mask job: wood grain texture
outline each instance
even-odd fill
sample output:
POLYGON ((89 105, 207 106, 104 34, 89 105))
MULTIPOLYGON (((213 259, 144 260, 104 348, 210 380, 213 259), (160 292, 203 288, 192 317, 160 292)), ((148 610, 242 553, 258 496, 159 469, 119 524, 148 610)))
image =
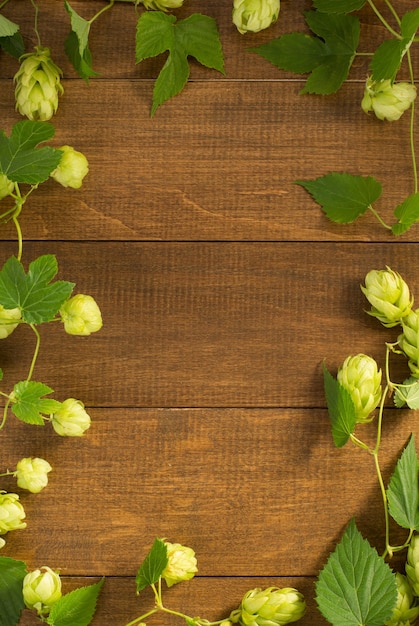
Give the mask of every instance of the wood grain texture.
MULTIPOLYGON (((34 377, 53 387, 59 400, 74 396, 85 402, 94 424, 84 438, 62 439, 49 428, 28 427, 10 415, 0 438, 2 464, 11 469, 22 456, 42 456, 53 464, 49 487, 39 495, 20 493, 27 513, 27 530, 9 534, 2 554, 25 560, 30 568, 46 565, 62 570, 65 591, 107 577, 92 626, 122 626, 153 605, 148 590, 136 598, 134 580, 138 566, 156 535, 194 547, 200 564, 198 578, 168 591, 170 606, 214 620, 228 615, 248 589, 273 585, 297 587, 305 594, 309 608, 301 626, 326 624, 316 608, 314 586, 317 575, 353 515, 363 535, 381 550, 383 546, 382 504, 370 456, 349 446, 340 451, 333 447, 324 396, 321 364, 324 358, 332 373, 347 355, 365 351, 384 365, 385 342, 397 339, 397 329, 386 330, 363 312, 367 304, 359 288, 368 270, 390 266, 401 273, 419 295, 417 227, 397 239, 386 233, 370 213, 345 228, 329 222, 297 181, 336 171, 375 176, 383 185, 383 195, 375 207, 391 222, 394 207, 413 191, 406 115, 394 126, 363 114, 360 105, 369 58, 357 57, 342 91, 328 98, 299 95, 305 79, 283 72, 246 50, 285 33, 305 29, 302 10, 311 8, 309 0, 282 0, 280 20, 269 31, 241 36, 231 23, 231 2, 188 0, 178 17, 199 11, 217 19, 226 60, 225 77, 192 61, 190 80, 184 92, 149 117, 153 83, 163 63, 162 57, 134 65, 136 11, 120 2, 92 26, 90 41, 97 77, 87 85, 76 76, 62 49, 70 21, 61 1, 41 0, 39 26, 43 43, 52 47, 54 59, 63 68, 65 93, 56 116, 54 145, 70 144, 87 155, 91 170, 81 190, 69 190, 47 181, 23 208, 24 266, 41 254, 57 254, 60 278, 76 282, 75 292, 93 294, 103 311, 104 329, 89 338, 69 337, 58 324, 42 330, 42 346, 34 377)), ((25 377, 35 341, 30 329, 22 328, 0 343, 0 367, 4 370, 3 391, 25 377)), ((414 412, 386 410, 381 461, 386 482, 410 432, 418 433, 414 412)), ((13 78, 18 62, 0 54, 0 119, 6 133, 19 118, 14 109, 13 78)), ((28 0, 11 0, 1 12, 19 23, 28 49, 35 45, 32 7, 28 0)), ((360 51, 369 52, 384 36, 368 6, 360 14, 363 30, 360 51)), ((0 229, 0 264, 16 251, 16 232, 9 223, 0 229)), ((87 19, 105 5, 102 0, 71 0, 72 6, 87 19)), ((391 359, 393 378, 400 381, 408 374, 404 359, 391 359)), ((147 626, 177 626, 179 620, 166 616, 150 619, 147 626)), ((25 610, 19 626, 34 626, 39 622, 25 610)), ((412 0, 399 0, 400 13, 412 7, 412 0)), ((0 488, 16 490, 12 479, 4 479, 0 488)), ((373 426, 361 430, 372 443, 373 426)), ((394 542, 405 538, 394 529, 394 542)))

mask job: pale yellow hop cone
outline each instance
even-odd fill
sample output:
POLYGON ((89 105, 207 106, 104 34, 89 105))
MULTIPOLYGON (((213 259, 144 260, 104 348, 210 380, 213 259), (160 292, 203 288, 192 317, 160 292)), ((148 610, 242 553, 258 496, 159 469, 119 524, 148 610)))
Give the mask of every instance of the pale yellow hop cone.
POLYGON ((234 24, 240 33, 253 32, 258 32, 267 28, 278 19, 280 8, 280 0, 234 0, 232 18, 234 24))
POLYGON ((20 114, 27 117, 31 120, 44 121, 51 119, 58 109, 58 98, 64 91, 60 81, 62 71, 53 61, 50 55, 50 49, 42 46, 35 46, 35 52, 26 54, 21 57, 21 65, 14 77, 16 85, 15 91, 16 107, 20 114))
POLYGON ((407 109, 409 109, 417 94, 415 86, 409 83, 393 83, 388 79, 379 81, 375 81, 370 77, 368 77, 366 83, 364 94, 361 104, 363 111, 367 113, 373 111, 378 119, 390 121, 397 121, 407 109))
POLYGON ((398 593, 396 606, 393 612, 392 618, 386 622, 385 626, 397 626, 404 625, 408 626, 414 623, 419 614, 419 605, 418 607, 411 587, 406 576, 396 572, 396 577, 397 591, 398 593))
POLYGON ((26 516, 23 506, 19 500, 19 495, 17 494, 0 491, 0 535, 1 535, 13 530, 22 529, 26 528, 26 523, 22 521, 26 516))
POLYGON ((20 308, 6 309, 0 304, 0 339, 5 339, 15 330, 18 325, 16 321, 21 319, 21 312, 20 308))
POLYGON ((372 316, 376 317, 385 327, 392 327, 400 324, 402 319, 411 312, 413 304, 413 298, 410 293, 409 287, 403 279, 401 275, 387 267, 386 270, 372 270, 366 275, 365 282, 365 287, 361 285, 361 289, 372 307, 368 313, 372 316))
POLYGON ((34 458, 28 457, 20 460, 17 465, 15 475, 17 479, 17 484, 20 488, 28 490, 33 493, 38 493, 48 485, 48 474, 52 469, 51 465, 44 459, 36 457, 34 458))
POLYGON ((61 580, 59 574, 47 566, 44 566, 39 569, 33 571, 27 574, 23 581, 23 597, 26 607, 37 611, 40 616, 47 615, 50 611, 51 607, 62 597, 61 586, 61 580))
POLYGON ((168 563, 162 574, 162 577, 165 581, 168 587, 183 581, 190 580, 198 570, 197 565, 197 561, 194 550, 192 548, 184 546, 178 543, 172 543, 165 541, 165 544, 167 548, 168 563))
POLYGON ((69 398, 62 402, 61 406, 52 416, 51 423, 56 433, 62 436, 66 436, 79 437, 83 435, 85 431, 89 429, 91 424, 91 418, 84 408, 84 404, 80 401, 73 398, 69 398))
POLYGON ((50 175, 53 179, 64 187, 79 189, 82 185, 83 180, 88 173, 89 169, 88 160, 84 154, 75 150, 72 146, 64 145, 58 149, 63 153, 59 164, 55 170, 50 175))
POLYGON ((167 12, 169 10, 179 8, 184 4, 184 0, 143 0, 143 4, 146 9, 151 10, 163 11, 167 12))
POLYGON ((102 328, 103 323, 100 309, 93 297, 88 295, 78 294, 65 302, 60 309, 61 318, 66 332, 71 335, 86 336, 98 331, 102 328))
POLYGON ((281 626, 298 621, 305 614, 306 606, 303 595, 294 588, 282 588, 270 587, 266 589, 256 588, 247 592, 243 598, 239 608, 231 613, 230 618, 231 622, 246 626, 281 626))
POLYGON ((407 555, 407 560, 405 566, 406 574, 414 595, 418 597, 419 595, 419 534, 415 534, 412 538, 409 545, 407 555))
POLYGON ((403 331, 401 335, 399 335, 398 340, 399 346, 408 359, 408 365, 414 378, 419 378, 419 309, 410 312, 407 316, 402 319, 402 327, 403 331))
POLYGON ((349 392, 355 407, 357 423, 364 423, 370 421, 369 417, 380 402, 382 393, 381 384, 382 373, 378 368, 376 361, 370 356, 361 353, 354 356, 348 356, 338 370, 337 377, 338 382, 349 392))

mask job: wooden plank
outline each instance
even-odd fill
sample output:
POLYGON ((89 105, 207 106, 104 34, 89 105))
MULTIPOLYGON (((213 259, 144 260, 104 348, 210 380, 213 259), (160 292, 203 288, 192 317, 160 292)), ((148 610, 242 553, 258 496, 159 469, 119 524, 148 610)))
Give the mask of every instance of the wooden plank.
MULTIPOLYGON (((59 111, 53 122, 56 127, 55 147, 68 143, 87 154, 91 170, 80 190, 65 189, 51 180, 30 197, 22 213, 22 226, 25 239, 174 240, 354 240, 395 241, 370 212, 353 224, 344 226, 331 223, 305 190, 295 184, 296 180, 312 179, 334 171, 374 176, 383 184, 383 197, 374 204, 388 223, 394 223, 393 210, 414 190, 408 147, 409 119, 406 115, 395 126, 364 115, 359 106, 362 90, 359 85, 348 85, 338 94, 327 99, 298 95, 302 83, 268 82, 240 82, 192 83, 185 93, 167 103, 150 120, 149 111, 152 83, 95 80, 88 86, 78 81, 68 81, 59 111), (391 145, 391 157, 381 146, 391 145)), ((13 109, 13 94, 6 80, 0 87, 5 96, 0 103, 0 116, 8 133, 16 119, 13 109)), ((11 225, 1 229, 0 238, 15 239, 15 232, 11 225)), ((416 241, 418 230, 415 226, 402 239, 416 241)))
MULTIPOLYGON (((415 294, 419 291, 415 269, 419 261, 419 250, 416 244, 282 243, 103 243, 25 243, 24 264, 45 253, 57 254, 61 278, 76 282, 75 293, 90 293, 97 299, 103 312, 104 328, 87 339, 67 336, 58 324, 44 330, 43 356, 37 365, 36 377, 50 385, 61 398, 65 394, 81 398, 90 406, 134 406, 147 407, 286 406, 313 407, 324 406, 321 366, 323 359, 332 370, 350 354, 366 352, 384 364, 385 341, 397 341, 398 329, 387 330, 364 312, 367 302, 359 287, 368 271, 389 266, 403 275, 415 294)), ((5 387, 26 375, 34 339, 29 328, 25 328, 0 343, 5 387)), ((403 380, 408 374, 406 360, 396 356, 392 361, 395 379, 403 380)), ((3 243, 3 260, 17 251, 14 243, 3 243)))
MULTIPOLYGON (((316 576, 351 518, 355 517, 360 530, 380 552, 384 546, 383 505, 371 455, 350 445, 340 450, 334 447, 326 411, 317 409, 144 410, 122 409, 91 409, 93 427, 82 439, 60 438, 50 432, 50 427, 32 427, 10 419, 2 435, 2 462, 12 469, 21 456, 39 456, 48 460, 53 467, 48 488, 38 495, 22 495, 28 521, 26 530, 10 533, 2 553, 27 561, 30 567, 48 564, 67 575, 112 576, 133 576, 156 536, 192 546, 198 555, 200 576, 316 576)), ((397 458, 412 431, 419 434, 414 412, 392 410, 386 414, 380 458, 385 483, 389 480, 397 458)), ((375 425, 357 429, 358 436, 373 445, 375 425)), ((396 546, 404 540, 405 531, 392 532, 392 541, 396 546)), ((15 481, 10 478, 2 481, 4 489, 15 489, 15 481)))
MULTIPOLYGON (((196 0, 185 2, 184 7, 174 12, 178 19, 184 19, 192 13, 201 13, 211 16, 217 21, 224 54, 227 79, 259 80, 263 79, 294 78, 290 74, 281 71, 255 54, 248 52, 249 48, 261 45, 285 33, 296 31, 307 31, 303 13, 311 5, 305 0, 282 0, 280 18, 272 27, 259 33, 239 34, 231 19, 232 2, 221 2, 217 0, 196 0)), ((89 39, 94 68, 101 77, 131 79, 155 78, 163 65, 162 57, 145 61, 139 65, 135 65, 135 33, 137 14, 133 7, 122 3, 118 3, 91 26, 89 39)), ((39 13, 39 29, 43 45, 51 47, 56 62, 63 69, 65 76, 76 76, 64 53, 64 42, 70 28, 69 16, 64 8, 64 3, 57 0, 43 0, 39 13)), ((3 8, 2 13, 19 24, 24 38, 27 50, 31 50, 37 43, 33 28, 33 11, 27 7, 26 0, 14 0, 3 8)), ((359 50, 371 52, 386 37, 386 31, 379 24, 371 9, 367 7, 360 12, 362 37, 359 50)), ((84 19, 89 19, 104 6, 103 0, 72 0, 71 5, 84 19)), ((191 61, 191 80, 212 80, 220 75, 191 61)), ((367 73, 369 58, 359 57, 355 60, 350 76, 363 82, 367 73)), ((17 70, 17 62, 3 54, 0 59, 0 75, 11 78, 17 70)), ((412 0, 398 0, 397 8, 400 15, 412 8, 412 0)), ((393 22, 386 7, 379 7, 392 24, 393 22)), ((413 50, 413 58, 417 60, 417 51, 413 50)))
MULTIPOLYGON (((212 620, 222 619, 238 606, 244 593, 256 587, 265 588, 272 586, 298 588, 305 596, 307 604, 307 614, 298 623, 302 626, 320 626, 326 623, 320 614, 313 599, 314 581, 309 578, 215 578, 197 577, 192 581, 172 587, 165 596, 170 607, 176 610, 188 612, 193 616, 199 615, 204 618, 212 620)), ((96 615, 91 626, 122 626, 153 606, 153 600, 147 590, 142 593, 140 597, 136 597, 134 589, 133 579, 113 577, 106 580, 102 590, 96 615)), ((168 615, 157 615, 146 621, 151 626, 176 626, 182 623, 181 619, 168 615)), ((89 578, 64 579, 64 591, 67 592, 81 586, 91 584, 96 581, 89 578)), ((39 620, 34 619, 31 612, 25 611, 19 626, 39 626, 39 620)))

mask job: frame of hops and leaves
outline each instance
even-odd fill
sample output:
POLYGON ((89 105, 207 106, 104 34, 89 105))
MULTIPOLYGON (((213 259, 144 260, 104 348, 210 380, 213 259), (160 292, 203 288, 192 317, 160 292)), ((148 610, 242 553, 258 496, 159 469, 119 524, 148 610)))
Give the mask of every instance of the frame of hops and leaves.
MULTIPOLYGON (((389 328, 400 324, 402 331, 396 342, 386 344, 385 387, 381 388, 381 369, 365 354, 346 358, 335 379, 324 366, 325 390, 335 446, 341 447, 350 442, 372 455, 383 500, 387 544, 381 556, 360 534, 353 519, 320 575, 316 587, 319 610, 331 624, 376 626, 414 623, 419 613, 419 526, 418 459, 412 434, 386 489, 377 457, 380 449, 385 399, 392 394, 397 407, 419 408, 419 347, 416 343, 419 329, 419 311, 412 310, 413 300, 403 279, 389 268, 369 273, 364 292, 372 304, 371 313, 389 328), (390 379, 390 354, 406 355, 413 376, 399 384, 390 379), (376 446, 370 447, 354 431, 372 420, 378 404, 376 446), (405 541, 399 546, 390 545, 389 517, 408 532, 405 541), (406 574, 392 572, 388 562, 394 554, 407 549, 406 574), (394 307, 401 315, 394 317, 394 307)), ((34 354, 26 378, 16 384, 10 393, 0 392, 5 398, 2 428, 10 411, 23 422, 42 425, 53 420, 65 404, 49 397, 54 390, 32 379, 40 346, 39 325, 55 321, 66 322, 66 310, 75 284, 64 281, 54 281, 58 269, 55 257, 47 254, 31 262, 26 273, 22 262, 23 238, 18 218, 26 200, 50 176, 65 185, 80 186, 80 168, 76 166, 76 184, 70 184, 64 169, 71 170, 76 152, 72 147, 54 148, 39 145, 53 138, 54 127, 45 121, 56 111, 61 90, 60 71, 39 39, 34 52, 25 52, 18 25, 0 13, 0 48, 22 61, 16 76, 17 109, 32 119, 15 124, 9 137, 0 133, 0 197, 11 199, 13 204, 0 215, 1 220, 15 223, 19 251, 5 263, 0 272, 0 328, 7 337, 19 324, 28 323, 35 336, 34 354), (29 102, 21 75, 37 62, 42 65, 48 88, 41 92, 43 108, 29 102), (63 167, 68 148, 71 154, 67 167, 63 167)), ((361 104, 365 112, 373 111, 378 118, 394 122, 410 109, 409 142, 413 174, 413 193, 394 210, 396 224, 386 224, 373 205, 381 195, 381 184, 372 177, 355 176, 348 173, 331 173, 312 181, 296 181, 312 195, 332 222, 351 223, 369 209, 391 233, 399 236, 419 220, 419 197, 414 140, 415 90, 411 47, 418 43, 419 11, 416 7, 400 16, 390 0, 382 0, 392 20, 391 24, 373 0, 313 0, 313 9, 304 13, 310 33, 290 33, 252 50, 283 70, 309 75, 302 93, 327 95, 341 89, 356 57, 361 25, 357 12, 368 4, 388 36, 371 55, 370 70, 361 104), (396 80, 403 63, 407 65, 410 83, 401 83, 396 80)), ((167 100, 181 92, 188 80, 190 55, 203 65, 224 73, 224 60, 216 23, 212 18, 197 13, 182 21, 166 11, 183 5, 182 0, 110 0, 90 19, 83 18, 64 0, 70 20, 70 31, 64 45, 69 58, 80 76, 88 82, 95 74, 88 40, 92 24, 118 1, 157 10, 139 12, 136 35, 136 62, 165 52, 169 55, 156 81, 153 92, 151 115, 167 100)), ((273 623, 279 625, 297 621, 304 614, 305 602, 296 589, 253 589, 244 596, 240 607, 223 620, 213 622, 168 609, 162 601, 162 579, 168 586, 192 578, 197 569, 194 552, 189 548, 157 538, 136 574, 137 594, 150 585, 155 597, 155 606, 126 626, 138 626, 159 610, 180 617, 190 626, 273 623)), ((40 619, 54 626, 87 626, 91 620, 103 581, 61 596, 59 575, 48 567, 28 574, 25 563, 0 556, 3 598, 8 600, 0 607, 0 617, 6 626, 15 626, 25 602, 22 591, 26 578, 40 619), (51 598, 36 598, 41 580, 50 582, 51 598)), ((250 0, 233 0, 233 20, 240 33, 268 27, 278 16, 280 0, 267 0, 260 6, 250 0)), ((81 321, 87 335, 97 329, 98 312, 89 306, 87 318, 81 321)), ((86 429, 84 406, 72 398, 83 415, 74 432, 57 433, 81 435, 86 429)), ((33 459, 25 459, 38 480, 46 484, 47 466, 37 472, 33 459)), ((78 306, 67 314, 68 325, 80 311, 78 306)), ((38 6, 35 0, 28 0, 34 8, 37 35, 38 6)), ((23 517, 16 514, 17 524, 22 524, 23 517)))

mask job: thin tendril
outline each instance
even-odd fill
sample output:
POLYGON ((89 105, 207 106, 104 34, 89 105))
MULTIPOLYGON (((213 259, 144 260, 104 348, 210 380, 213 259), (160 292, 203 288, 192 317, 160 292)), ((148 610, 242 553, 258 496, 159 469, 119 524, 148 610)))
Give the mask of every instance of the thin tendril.
POLYGON ((28 375, 26 380, 29 381, 32 377, 37 358, 39 352, 40 344, 40 335, 36 328, 34 324, 29 324, 30 328, 32 329, 36 336, 36 344, 29 371, 28 375))
POLYGON ((34 21, 34 31, 37 37, 38 45, 39 46, 41 46, 41 42, 40 35, 38 29, 38 18, 39 8, 35 0, 31 0, 31 3, 33 7, 35 12, 34 21))
POLYGON ((374 12, 380 21, 384 26, 395 38, 399 40, 401 39, 401 35, 394 30, 378 10, 372 1, 373 0, 368 0, 368 2, 374 12))
POLYGON ((90 25, 101 15, 108 10, 112 8, 112 7, 115 3, 116 0, 110 0, 108 5, 104 7, 100 10, 89 20, 88 21, 90 25))

